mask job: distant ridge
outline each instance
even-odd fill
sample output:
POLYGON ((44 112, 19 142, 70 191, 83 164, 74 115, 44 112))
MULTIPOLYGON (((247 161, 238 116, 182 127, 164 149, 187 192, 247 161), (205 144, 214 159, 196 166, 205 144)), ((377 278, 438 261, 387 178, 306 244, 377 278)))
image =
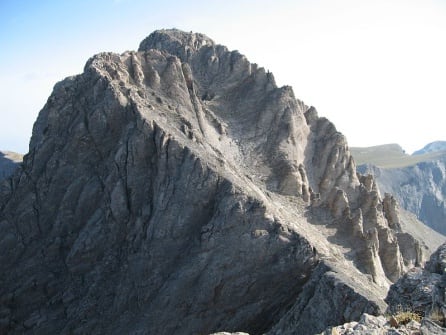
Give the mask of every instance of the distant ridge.
POLYGON ((399 144, 383 144, 385 145, 380 145, 368 147, 351 147, 350 150, 358 166, 365 164, 370 164, 382 168, 400 168, 414 165, 420 162, 436 160, 445 155, 446 151, 433 150, 441 147, 437 145, 431 147, 423 153, 421 151, 425 150, 429 145, 418 151, 418 154, 408 155, 399 144))
POLYGON ((418 155, 422 155, 428 153, 436 152, 441 151, 446 151, 446 141, 436 141, 428 144, 424 147, 421 149, 416 151, 412 154, 413 156, 418 155))
POLYGON ((442 150, 445 142, 438 141, 429 144, 412 155, 405 154, 399 146, 393 144, 364 148, 350 148, 357 164, 357 171, 362 174, 371 174, 377 182, 381 194, 390 193, 394 196, 401 207, 415 214, 417 218, 433 229, 442 234, 446 235, 446 208, 445 204, 446 194, 446 151, 442 150))

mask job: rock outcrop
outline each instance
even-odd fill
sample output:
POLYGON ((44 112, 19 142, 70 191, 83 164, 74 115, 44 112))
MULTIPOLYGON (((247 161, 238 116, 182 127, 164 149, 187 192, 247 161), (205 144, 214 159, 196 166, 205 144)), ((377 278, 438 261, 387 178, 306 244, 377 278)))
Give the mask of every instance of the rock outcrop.
POLYGON ((390 287, 389 293, 386 299, 389 305, 389 311, 394 312, 401 308, 413 311, 444 328, 443 332, 446 332, 446 298, 445 294, 446 290, 446 242, 431 256, 424 269, 417 267, 410 270, 396 283, 390 287))
POLYGON ((390 335, 405 334, 419 334, 423 335, 446 334, 446 243, 438 248, 432 255, 424 268, 417 267, 410 270, 391 287, 386 300, 388 304, 387 317, 364 314, 356 321, 337 326, 329 328, 319 335, 346 334, 355 334, 359 335, 376 334, 390 335))
POLYGON ((441 234, 446 235, 446 207, 445 203, 446 195, 446 154, 444 155, 408 166, 399 168, 381 168, 368 164, 359 166, 357 170, 361 173, 372 174, 382 192, 391 193, 395 198, 401 207, 415 214, 424 223, 441 234))
POLYGON ((8 177, 13 174, 14 171, 16 170, 23 159, 22 155, 14 152, 8 151, 0 151, 0 180, 4 179, 8 177))
POLYGON ((419 322, 415 320, 411 320, 406 323, 399 325, 394 325, 390 320, 383 316, 375 316, 367 314, 363 314, 359 320, 343 324, 335 327, 331 327, 327 329, 319 335, 367 335, 373 334, 382 335, 444 335, 446 329, 427 319, 424 319, 419 322))
POLYGON ((142 42, 138 52, 98 54, 88 61, 82 74, 65 79, 57 84, 35 123, 28 153, 21 168, 0 185, 0 333, 141 334, 183 334, 243 331, 253 334, 304 334, 320 332, 328 326, 356 319, 364 312, 376 314, 386 308, 383 298, 389 285, 410 268, 423 263, 429 253, 429 247, 404 232, 393 201, 381 198, 373 178, 358 175, 345 139, 327 119, 318 117, 316 110, 296 99, 290 87, 277 88, 272 74, 247 60, 245 56, 216 44, 204 35, 173 30, 156 31, 142 42))

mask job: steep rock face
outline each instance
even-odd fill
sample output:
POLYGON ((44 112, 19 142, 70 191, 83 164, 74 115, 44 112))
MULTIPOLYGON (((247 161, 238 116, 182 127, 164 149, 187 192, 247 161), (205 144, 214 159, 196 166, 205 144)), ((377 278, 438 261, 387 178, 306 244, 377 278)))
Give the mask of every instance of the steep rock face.
MULTIPOLYGON (((119 103, 119 91, 93 73, 91 78, 87 76, 68 79, 57 86, 54 94, 39 117, 31 143, 31 151, 24 163, 25 173, 15 179, 17 189, 5 189, 5 193, 12 192, 2 204, 2 232, 7 233, 1 244, 2 265, 11 270, 2 280, 3 314, 8 316, 2 326, 17 333, 32 329, 37 333, 129 333, 147 329, 147 333, 190 333, 216 330, 223 319, 227 328, 237 328, 245 324, 249 331, 259 332, 272 321, 279 306, 288 304, 294 298, 289 292, 290 286, 297 295, 297 289, 309 274, 317 259, 311 246, 294 231, 287 232, 259 199, 236 186, 234 181, 226 179, 217 159, 204 152, 198 157, 199 148, 184 146, 163 131, 156 121, 140 117, 129 103, 128 109, 119 103), (76 101, 65 91, 80 89, 89 92, 76 101), (73 136, 62 136, 67 129, 73 136), (16 211, 23 213, 18 217, 12 215, 16 211), (58 110, 52 108, 50 104, 57 104, 58 110), (177 321, 171 321, 173 312, 177 321), (103 95, 115 97, 105 99, 103 95)), ((228 172, 230 179, 238 178, 228 172)), ((187 137, 179 132, 175 136, 187 137)))
POLYGON ((0 151, 0 180, 4 179, 10 176, 17 168, 22 161, 24 157, 20 154, 8 151, 0 151))
POLYGON ((358 171, 362 173, 369 173, 373 175, 377 182, 381 191, 384 192, 392 193, 402 208, 412 212, 423 222, 433 229, 446 236, 446 208, 445 204, 446 194, 446 155, 436 159, 418 163, 408 167, 389 169, 380 168, 370 165, 363 165, 358 167, 358 171))
MULTIPOLYGON (((362 212, 367 211, 363 224, 363 232, 358 227, 359 236, 366 241, 359 246, 361 263, 364 255, 371 265, 364 268, 365 272, 374 274, 374 280, 384 286, 387 279, 396 280, 403 272, 406 264, 418 264, 424 260, 418 244, 406 247, 416 249, 411 253, 405 251, 405 255, 414 254, 416 258, 404 259, 395 236, 387 222, 377 190, 363 186, 356 174, 356 168, 345 139, 327 119, 318 117, 315 108, 309 108, 295 98, 290 87, 277 88, 271 73, 266 73, 237 52, 228 53, 226 48, 214 44, 210 39, 200 34, 185 34, 171 30, 168 36, 163 32, 155 32, 141 43, 139 51, 162 49, 179 58, 182 63, 182 69, 201 132, 209 142, 213 132, 203 120, 210 114, 216 118, 211 122, 218 125, 216 130, 227 129, 224 135, 228 136, 230 145, 235 142, 239 148, 236 157, 228 149, 223 136, 219 136, 219 142, 212 141, 212 146, 221 152, 229 154, 237 165, 243 165, 246 171, 270 190, 285 195, 297 195, 308 201, 313 198, 315 207, 329 208, 334 218, 348 226, 355 226, 352 217, 360 217, 362 212), (374 229, 379 231, 382 247, 373 242, 374 229), (375 198, 371 204, 363 198, 375 198), (199 104, 198 97, 205 102, 199 104)), ((346 244, 357 244, 356 236, 354 241, 347 241, 346 244)))
POLYGON ((156 31, 142 42, 139 51, 121 54, 105 53, 92 57, 86 64, 84 73, 58 83, 35 123, 29 152, 25 157, 22 168, 7 182, 0 184, 0 289, 1 305, 0 331, 15 334, 79 333, 102 334, 140 333, 179 334, 243 331, 256 334, 279 328, 284 333, 306 333, 304 326, 311 322, 312 312, 325 298, 327 315, 313 330, 321 332, 326 326, 359 317, 362 312, 376 313, 384 308, 383 298, 389 282, 395 280, 408 268, 423 261, 427 248, 408 235, 405 243, 400 243, 398 217, 391 201, 383 202, 372 178, 358 176, 345 139, 328 120, 318 117, 316 111, 295 99, 290 87, 276 87, 273 76, 235 51, 231 52, 200 34, 189 34, 176 30, 156 31), (337 306, 339 312, 328 315, 332 306, 337 306), (301 312, 309 318, 295 319, 301 312), (293 318, 292 327, 283 325, 293 318))
MULTIPOLYGON (((168 35, 163 32, 157 32, 151 35, 141 43, 139 50, 151 53, 153 49, 163 49, 175 58, 186 86, 186 99, 192 102, 191 108, 197 123, 194 128, 199 130, 206 140, 222 152, 229 154, 235 164, 242 164, 265 182, 271 190, 292 195, 305 193, 305 173, 302 168, 309 129, 305 121, 304 113, 307 108, 302 102, 296 100, 290 87, 277 88, 273 75, 249 61, 236 51, 229 52, 226 48, 213 42, 203 35, 195 34, 184 36, 182 32, 174 31, 168 35), (226 145, 235 146, 238 152, 235 156, 226 145)), ((178 92, 174 91, 171 97, 175 103, 178 98, 178 92)))

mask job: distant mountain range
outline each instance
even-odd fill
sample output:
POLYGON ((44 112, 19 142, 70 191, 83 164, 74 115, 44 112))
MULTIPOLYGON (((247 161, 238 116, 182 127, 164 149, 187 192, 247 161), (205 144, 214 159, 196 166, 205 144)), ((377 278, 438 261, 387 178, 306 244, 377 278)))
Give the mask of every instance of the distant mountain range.
POLYGON ((446 151, 446 141, 436 141, 428 144, 423 148, 414 152, 412 155, 424 155, 422 154, 437 152, 442 151, 446 151))
POLYGON ((0 151, 0 180, 1 180, 10 176, 14 171, 17 167, 19 163, 21 163, 23 159, 23 155, 14 152, 8 151, 0 151))
POLYGON ((421 162, 436 160, 446 155, 446 146, 442 146, 445 142, 440 141, 428 144, 424 148, 414 152, 412 155, 407 154, 399 144, 387 144, 368 147, 351 147, 350 150, 354 158, 358 167, 364 164, 371 164, 380 168, 401 168, 411 166, 421 162))
POLYGON ((445 204, 446 192, 446 141, 438 141, 427 145, 422 149, 417 151, 412 155, 408 155, 398 144, 390 144, 364 148, 350 148, 357 164, 357 171, 364 174, 372 174, 377 182, 381 193, 392 193, 402 208, 412 212, 423 222, 438 232, 446 235, 446 208, 445 204))

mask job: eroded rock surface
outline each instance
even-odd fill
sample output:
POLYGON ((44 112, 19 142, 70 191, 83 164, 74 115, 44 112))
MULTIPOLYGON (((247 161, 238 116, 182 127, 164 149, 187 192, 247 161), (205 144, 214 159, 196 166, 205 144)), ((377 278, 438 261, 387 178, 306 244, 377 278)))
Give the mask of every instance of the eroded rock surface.
POLYGON ((247 60, 245 56, 216 44, 204 35, 171 30, 156 31, 142 42, 138 52, 98 54, 88 61, 82 74, 59 81, 35 123, 29 152, 24 159, 22 170, 0 188, 0 332, 11 334, 86 334, 185 334, 241 331, 250 333, 307 334, 308 328, 317 333, 329 326, 356 319, 364 312, 377 314, 386 308, 383 298, 389 285, 411 267, 423 263, 429 253, 429 247, 402 231, 395 204, 381 198, 373 178, 358 175, 345 139, 327 119, 319 118, 315 109, 296 99, 290 87, 277 88, 272 74, 247 60))

